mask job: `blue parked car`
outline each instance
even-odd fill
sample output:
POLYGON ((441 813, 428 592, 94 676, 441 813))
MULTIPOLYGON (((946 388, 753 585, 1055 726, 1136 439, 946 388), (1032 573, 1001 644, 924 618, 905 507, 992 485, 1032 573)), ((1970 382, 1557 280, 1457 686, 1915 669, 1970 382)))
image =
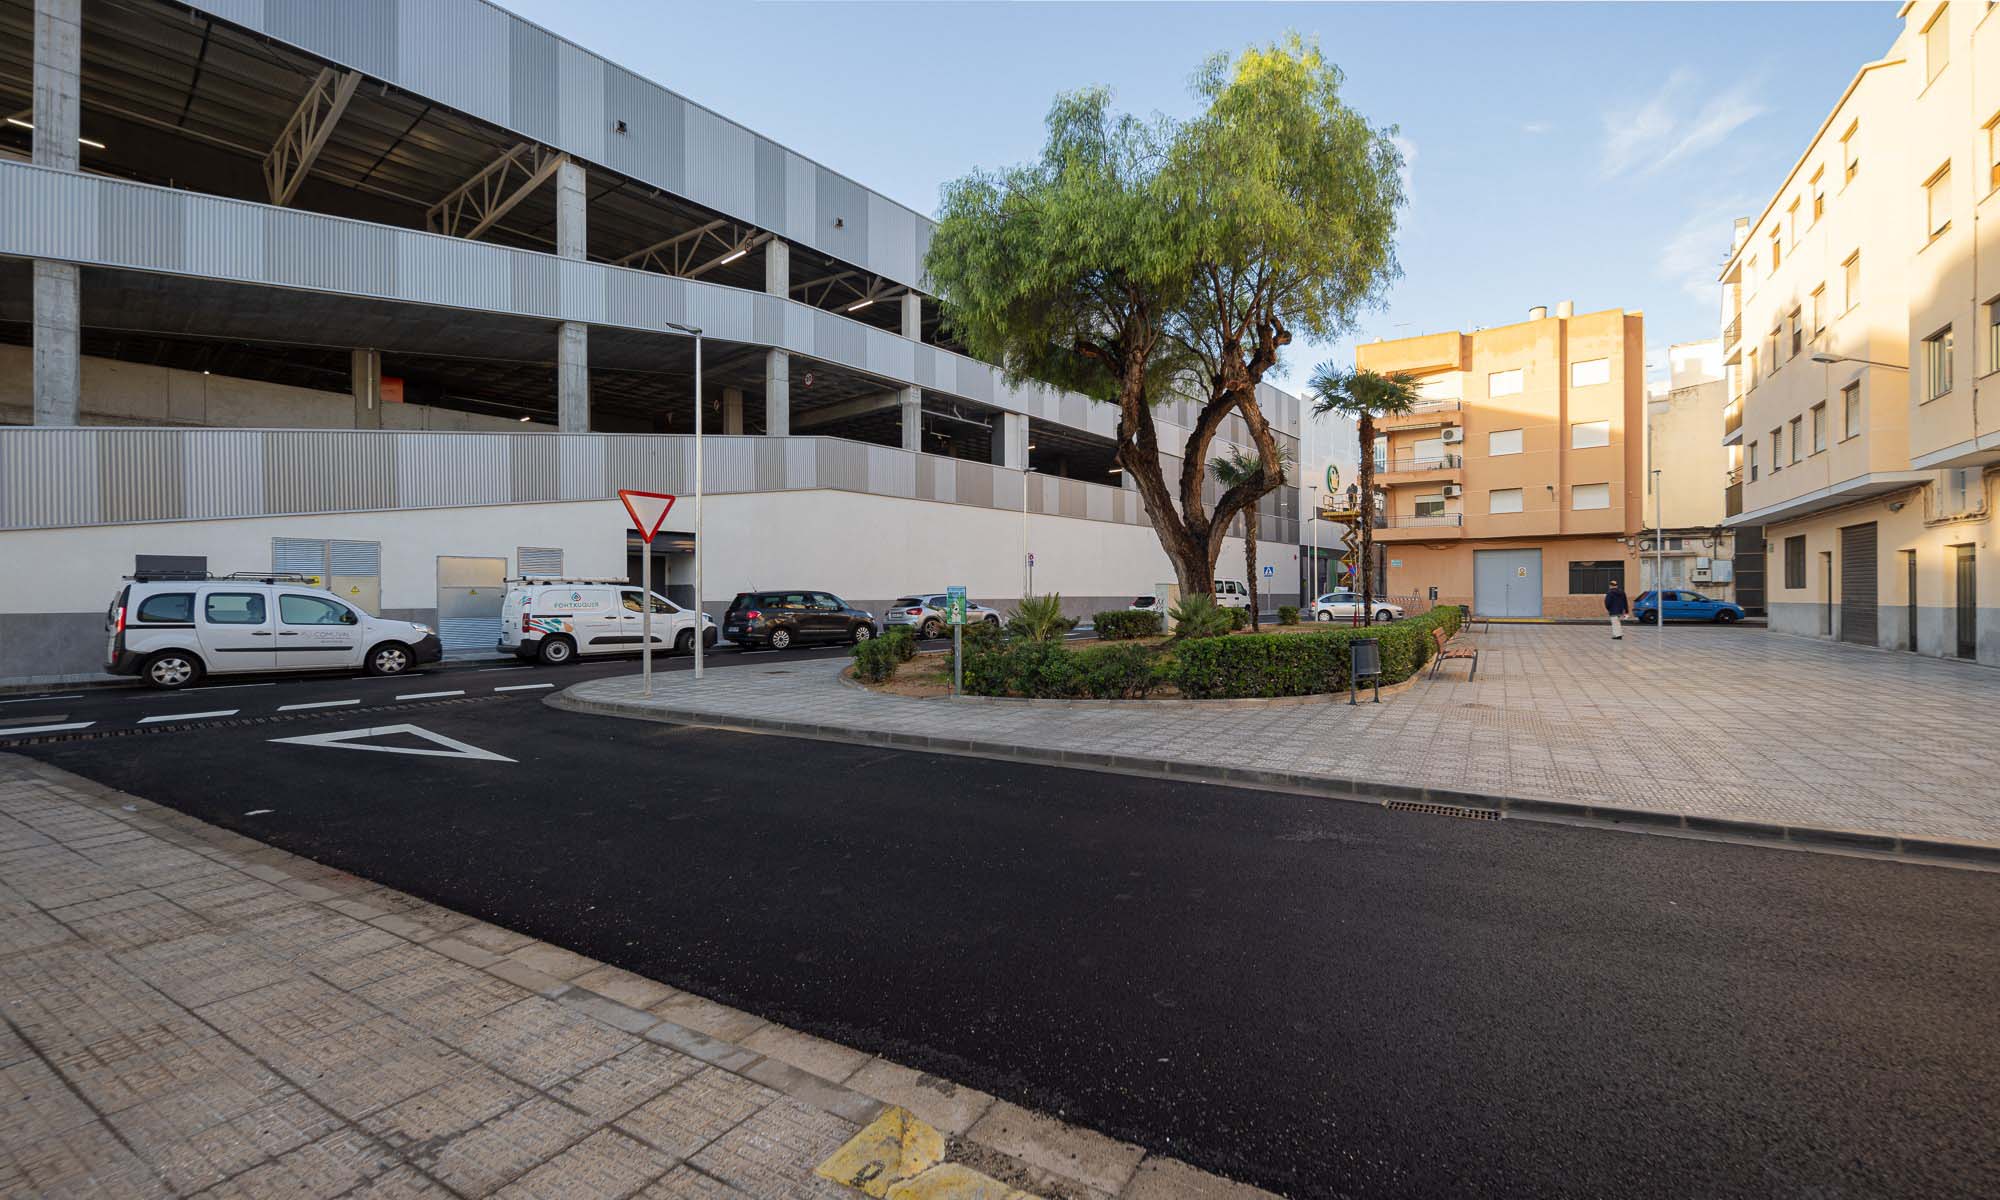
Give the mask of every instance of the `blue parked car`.
MULTIPOLYGON (((1666 589, 1664 596, 1665 619, 1669 621, 1702 621, 1720 623, 1732 623, 1744 619, 1744 610, 1733 602, 1713 599, 1691 591, 1666 589)), ((1632 605, 1633 619, 1640 624, 1654 624, 1661 606, 1653 590, 1640 593, 1632 605)))

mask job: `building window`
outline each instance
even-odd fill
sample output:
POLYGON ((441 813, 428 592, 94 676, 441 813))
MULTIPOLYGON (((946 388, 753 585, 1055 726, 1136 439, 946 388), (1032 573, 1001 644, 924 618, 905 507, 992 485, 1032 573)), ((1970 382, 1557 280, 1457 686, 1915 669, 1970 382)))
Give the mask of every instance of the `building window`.
POLYGON ((1851 124, 1840 139, 1843 163, 1843 186, 1853 181, 1858 172, 1859 157, 1858 134, 1858 121, 1851 124))
POLYGON ((1803 418, 1795 417, 1790 420, 1790 464, 1796 464, 1801 460, 1802 452, 1802 437, 1801 437, 1803 418))
POLYGON ((1787 316, 1787 328, 1790 346, 1788 359, 1798 357, 1803 347, 1803 326, 1800 309, 1795 309, 1787 316))
POLYGON ((1813 174, 1810 185, 1812 194, 1811 218, 1814 225, 1824 216, 1825 204, 1824 165, 1813 174))
POLYGON ((1571 368, 1571 384, 1578 387, 1608 383, 1611 377, 1608 357, 1573 362, 1571 368))
POLYGON ((1816 454, 1825 450, 1828 443, 1826 420, 1827 413, 1826 404, 1822 402, 1813 406, 1810 410, 1811 422, 1812 452, 1816 454))
POLYGON ((1524 373, 1521 368, 1489 373, 1489 397, 1501 397, 1517 395, 1523 391, 1524 381, 1524 373))
POLYGON ((1987 322, 1987 357, 1986 368, 1988 372, 2000 370, 2000 295, 1987 302, 1986 308, 1987 322))
POLYGON ((1789 249, 1796 249, 1798 242, 1798 219, 1800 204, 1800 200, 1795 199, 1787 209, 1786 224, 1787 245, 1789 249))
POLYGON ((1572 449, 1601 447, 1609 445, 1609 420, 1576 422, 1571 426, 1572 434, 1571 445, 1572 449))
POLYGON ((1445 505, 1442 493, 1418 494, 1414 499, 1413 514, 1420 517, 1432 517, 1445 515, 1445 505))
POLYGON ((1842 388, 1843 408, 1844 438, 1851 438, 1861 435, 1861 407, 1860 382, 1856 381, 1842 388))
POLYGON ((1858 251, 1843 262, 1844 300, 1844 311, 1850 311, 1859 303, 1861 278, 1860 273, 1859 255, 1858 251))
POLYGON ((1754 483, 1759 477, 1759 463, 1758 444, 1755 440, 1748 445, 1747 457, 1749 480, 1754 483))
POLYGON ((1600 595, 1608 591, 1610 584, 1622 579, 1623 563, 1616 561, 1572 561, 1569 565, 1569 595, 1600 595))
POLYGON ((1772 443, 1771 468, 1774 474, 1780 470, 1783 456, 1782 451, 1782 427, 1770 430, 1770 439, 1772 443))
POLYGON ((2000 187, 2000 114, 1996 114, 1985 126, 1986 142, 1988 161, 1988 179, 1989 191, 2000 187))
POLYGON ((1935 80, 1949 62, 1949 4, 1940 4, 1928 25, 1923 30, 1925 50, 1926 82, 1935 80))
POLYGON ((1825 331, 1827 315, 1825 299, 1825 287, 1823 283, 1814 289, 1810 297, 1810 328, 1815 339, 1825 331))
POLYGON ((1495 514, 1518 513, 1523 512, 1523 490, 1519 488, 1493 490, 1489 492, 1489 513, 1495 514))
POLYGON ((1785 588, 1794 590, 1805 588, 1806 538, 1802 535, 1796 535, 1786 538, 1784 548, 1784 560, 1785 588))
POLYGON ((1754 347, 1746 351, 1748 363, 1749 386, 1754 389, 1760 381, 1761 377, 1759 366, 1760 360, 1758 350, 1754 347))
POLYGON ((1578 511, 1610 509, 1610 495, 1608 482, 1572 485, 1572 509, 1578 511))
POLYGON ((1521 454, 1523 446, 1521 429, 1495 431, 1489 432, 1489 456, 1500 456, 1521 454))
POLYGON ((1938 399, 1953 390, 1953 374, 1954 342, 1952 328, 1948 326, 1939 332, 1924 340, 1924 376, 1926 401, 1938 399))
POLYGON ((1950 167, 1948 162, 1924 183, 1928 237, 1935 238, 1945 231, 1950 223, 1950 167))
POLYGON ((1771 269, 1774 276, 1781 266, 1782 256, 1781 239, 1779 231, 1774 230, 1770 237, 1769 248, 1772 265, 1771 269))

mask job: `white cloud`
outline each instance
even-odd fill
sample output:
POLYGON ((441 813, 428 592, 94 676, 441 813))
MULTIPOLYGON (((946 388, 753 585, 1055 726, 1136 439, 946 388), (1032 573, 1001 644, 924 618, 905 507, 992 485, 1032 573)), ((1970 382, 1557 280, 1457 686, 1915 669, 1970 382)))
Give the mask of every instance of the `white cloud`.
POLYGON ((1737 195, 1697 201, 1683 223, 1660 249, 1656 271, 1662 280, 1679 288, 1685 294, 1720 311, 1719 275, 1729 252, 1735 218, 1753 213, 1758 201, 1749 196, 1737 195))
POLYGON ((1525 123, 1522 127, 1522 132, 1531 135, 1539 135, 1550 131, 1553 127, 1552 122, 1542 121, 1532 121, 1525 123))
POLYGON ((1677 68, 1654 94, 1636 107, 1608 112, 1604 117, 1604 140, 1600 172, 1608 178, 1632 172, 1647 176, 1723 144, 1735 131, 1768 110, 1756 97, 1754 83, 1747 81, 1703 98, 1699 76, 1687 68, 1677 68))

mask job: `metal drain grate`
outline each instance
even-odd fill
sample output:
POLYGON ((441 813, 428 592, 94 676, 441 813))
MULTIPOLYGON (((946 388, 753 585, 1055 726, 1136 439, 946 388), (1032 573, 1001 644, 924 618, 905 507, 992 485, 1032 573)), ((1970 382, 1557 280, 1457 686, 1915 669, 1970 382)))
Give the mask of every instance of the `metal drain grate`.
POLYGON ((1392 810, 1479 820, 1498 820, 1503 815, 1499 810, 1407 801, 1386 801, 1384 807, 1392 810))

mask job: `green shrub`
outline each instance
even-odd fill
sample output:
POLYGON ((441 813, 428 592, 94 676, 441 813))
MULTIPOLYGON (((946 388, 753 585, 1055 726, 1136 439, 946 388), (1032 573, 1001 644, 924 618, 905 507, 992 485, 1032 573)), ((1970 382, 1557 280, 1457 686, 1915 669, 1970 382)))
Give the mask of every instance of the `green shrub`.
POLYGON ((1060 641, 1078 622, 1064 615, 1059 593, 1044 596, 1024 596, 1007 625, 1007 631, 1019 639, 1040 642, 1060 641))
POLYGON ((1165 657, 1155 648, 1130 644, 1076 651, 1060 643, 1015 640, 967 650, 963 685, 968 694, 1057 699, 1093 698, 1098 699, 1143 698, 1167 682, 1170 673, 1165 657))
POLYGON ((902 659, 899 653, 899 642, 912 640, 908 638, 881 637, 867 639, 856 643, 851 650, 856 677, 866 682, 879 683, 893 678, 902 659))
POLYGON ((1225 609, 1229 616, 1232 631, 1240 630, 1248 627, 1250 623, 1250 616, 1248 610, 1244 608, 1232 608, 1225 609))
POLYGON ((1343 691, 1348 687, 1349 642, 1371 636, 1380 642, 1383 684, 1397 683, 1416 674, 1429 660, 1435 648, 1430 635, 1433 627, 1455 632, 1461 617, 1455 608, 1439 608, 1426 615, 1368 628, 1343 627, 1294 635, 1256 635, 1189 642, 1175 647, 1172 680, 1184 696, 1195 698, 1230 698, 1304 695, 1343 691))
POLYGON ((1075 652, 1080 668, 1077 683, 1083 695, 1096 699, 1144 698, 1168 681, 1169 664, 1164 654, 1151 647, 1128 644, 1075 652))
POLYGON ((1116 610, 1093 614, 1093 623, 1097 636, 1104 640, 1124 640, 1156 635, 1162 631, 1162 620, 1159 611, 1137 610, 1116 610))
POLYGON ((1170 612, 1175 625, 1175 638, 1182 641, 1222 636, 1233 629, 1233 618, 1215 604, 1213 596, 1205 593, 1194 593, 1184 597, 1170 612))
POLYGON ((881 634, 878 640, 893 648, 895 658, 898 663, 911 661, 917 653, 917 640, 914 628, 907 626, 891 626, 881 634))
POLYGON ((1291 626, 1299 624, 1299 617, 1300 609, 1296 606, 1279 606, 1277 610, 1280 626, 1291 626))

